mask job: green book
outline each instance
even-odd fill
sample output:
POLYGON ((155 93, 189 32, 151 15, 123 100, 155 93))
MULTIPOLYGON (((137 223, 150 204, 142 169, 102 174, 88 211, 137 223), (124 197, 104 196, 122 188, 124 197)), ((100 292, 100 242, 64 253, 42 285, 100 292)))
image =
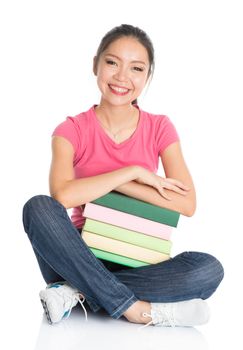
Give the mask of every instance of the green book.
POLYGON ((117 226, 87 218, 84 225, 83 230, 111 238, 117 240, 133 244, 134 245, 146 248, 163 253, 170 254, 171 247, 172 245, 171 241, 165 240, 138 232, 133 231, 117 226))
POLYGON ((174 211, 164 208, 159 207, 143 201, 127 196, 114 191, 112 191, 107 194, 91 202, 100 205, 140 217, 153 221, 165 224, 173 227, 177 227, 178 222, 180 214, 179 212, 174 211))
POLYGON ((97 258, 105 260, 110 261, 123 265, 131 267, 137 267, 149 265, 148 263, 133 259, 123 256, 108 252, 94 248, 90 248, 90 249, 94 254, 97 258))

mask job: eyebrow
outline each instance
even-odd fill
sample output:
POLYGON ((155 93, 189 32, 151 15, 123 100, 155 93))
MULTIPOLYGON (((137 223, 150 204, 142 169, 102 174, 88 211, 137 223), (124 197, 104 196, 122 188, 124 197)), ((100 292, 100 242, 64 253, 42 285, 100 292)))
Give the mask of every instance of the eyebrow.
MULTIPOLYGON (((130 62, 133 63, 138 63, 142 64, 146 66, 146 63, 142 61, 138 60, 134 60, 130 62)), ((104 56, 111 56, 116 58, 121 61, 121 58, 113 54, 110 54, 108 53, 104 56)))

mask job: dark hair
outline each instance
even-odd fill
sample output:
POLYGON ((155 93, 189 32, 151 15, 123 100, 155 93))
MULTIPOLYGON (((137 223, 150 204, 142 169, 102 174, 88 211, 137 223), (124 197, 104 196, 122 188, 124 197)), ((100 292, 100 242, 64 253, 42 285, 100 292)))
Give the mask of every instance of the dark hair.
MULTIPOLYGON (((94 65, 94 69, 96 69, 100 56, 107 48, 111 43, 120 38, 125 36, 132 37, 136 39, 146 48, 148 55, 150 65, 148 73, 148 77, 152 77, 154 70, 155 63, 154 62, 154 50, 152 42, 148 35, 141 29, 127 24, 122 24, 122 25, 115 27, 105 34, 101 41, 96 54, 94 65)), ((131 104, 137 104, 137 100, 133 100, 131 104)))

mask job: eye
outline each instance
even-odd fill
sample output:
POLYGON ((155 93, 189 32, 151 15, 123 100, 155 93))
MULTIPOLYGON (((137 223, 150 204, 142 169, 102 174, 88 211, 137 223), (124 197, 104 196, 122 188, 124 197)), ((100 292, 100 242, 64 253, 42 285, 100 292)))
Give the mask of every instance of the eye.
POLYGON ((145 70, 143 68, 135 66, 134 68, 133 66, 133 70, 140 72, 143 72, 145 70))
POLYGON ((110 59, 109 59, 105 61, 107 62, 106 63, 110 65, 116 65, 116 62, 110 59))

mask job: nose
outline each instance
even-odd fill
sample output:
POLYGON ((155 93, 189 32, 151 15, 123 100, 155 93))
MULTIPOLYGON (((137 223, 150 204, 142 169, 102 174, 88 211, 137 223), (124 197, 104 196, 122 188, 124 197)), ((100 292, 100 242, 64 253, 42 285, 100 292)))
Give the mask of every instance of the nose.
POLYGON ((126 81, 128 80, 128 76, 127 69, 124 67, 119 67, 119 69, 117 70, 115 75, 114 76, 115 79, 119 81, 126 81))

